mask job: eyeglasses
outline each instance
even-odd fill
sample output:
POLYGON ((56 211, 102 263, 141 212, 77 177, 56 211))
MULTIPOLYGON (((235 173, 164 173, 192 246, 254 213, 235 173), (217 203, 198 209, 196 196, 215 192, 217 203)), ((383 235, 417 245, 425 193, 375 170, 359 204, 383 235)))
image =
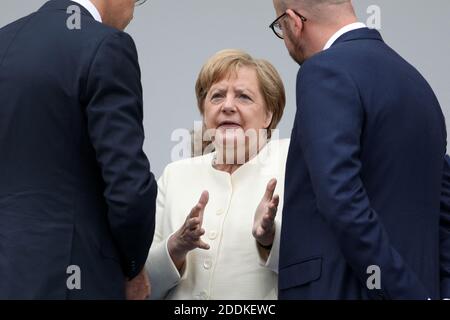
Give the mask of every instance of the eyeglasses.
POLYGON ((145 3, 147 0, 135 0, 135 6, 139 6, 145 3))
MULTIPOLYGON (((283 29, 280 22, 286 15, 287 17, 287 12, 285 12, 273 21, 269 26, 278 38, 283 39, 284 39, 283 29)), ((293 10, 294 13, 304 22, 308 21, 307 20, 307 18, 293 10)))

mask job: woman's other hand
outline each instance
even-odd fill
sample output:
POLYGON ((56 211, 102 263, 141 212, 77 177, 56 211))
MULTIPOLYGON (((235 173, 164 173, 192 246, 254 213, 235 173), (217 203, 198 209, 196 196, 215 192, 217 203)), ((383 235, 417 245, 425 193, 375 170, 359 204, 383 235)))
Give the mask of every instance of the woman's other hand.
POLYGON ((266 248, 271 246, 273 243, 275 235, 275 219, 277 212, 279 201, 279 195, 274 195, 274 191, 276 187, 277 181, 276 179, 272 179, 268 182, 265 193, 261 201, 256 210, 254 219, 254 223, 252 233, 257 242, 262 246, 266 248))
POLYGON ((180 229, 171 236, 168 241, 168 251, 174 263, 178 270, 181 270, 185 262, 186 256, 188 252, 197 248, 208 250, 211 247, 200 239, 204 235, 205 231, 202 227, 204 211, 209 199, 209 195, 207 191, 204 191, 201 196, 197 204, 192 209, 180 229))

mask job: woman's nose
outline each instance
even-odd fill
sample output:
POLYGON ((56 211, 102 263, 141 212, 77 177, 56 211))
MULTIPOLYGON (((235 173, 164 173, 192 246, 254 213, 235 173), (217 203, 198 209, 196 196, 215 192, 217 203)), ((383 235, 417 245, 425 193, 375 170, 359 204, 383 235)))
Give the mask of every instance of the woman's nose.
POLYGON ((222 112, 229 113, 231 113, 236 112, 236 107, 235 102, 232 96, 227 96, 222 105, 222 112))

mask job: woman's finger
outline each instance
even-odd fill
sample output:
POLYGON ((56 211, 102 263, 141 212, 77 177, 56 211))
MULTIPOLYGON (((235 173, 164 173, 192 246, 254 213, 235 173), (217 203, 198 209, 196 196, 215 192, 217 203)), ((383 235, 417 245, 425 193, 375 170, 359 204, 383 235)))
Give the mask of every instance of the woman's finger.
POLYGON ((206 250, 210 249, 210 246, 206 243, 201 240, 199 240, 196 245, 197 245, 198 248, 206 250))
POLYGON ((205 207, 209 200, 209 195, 208 191, 203 191, 198 202, 191 210, 191 211, 188 216, 190 218, 199 216, 201 212, 205 207))
POLYGON ((276 196, 275 194, 272 200, 272 203, 275 208, 278 208, 279 203, 280 199, 279 195, 277 194, 276 196))
POLYGON ((274 224, 275 215, 269 214, 265 214, 261 222, 261 227, 265 230, 271 230, 274 224))
POLYGON ((188 230, 194 230, 198 228, 198 225, 199 227, 201 223, 200 218, 196 217, 195 218, 191 218, 187 220, 187 224, 186 225, 188 230))
POLYGON ((200 198, 198 202, 198 204, 200 204, 203 209, 207 204, 209 200, 209 195, 208 191, 203 191, 200 198))
POLYGON ((266 187, 266 190, 263 199, 267 200, 265 201, 269 201, 272 199, 275 188, 276 188, 277 180, 273 178, 268 183, 266 187))
POLYGON ((198 239, 199 238, 205 234, 205 230, 201 228, 199 228, 193 231, 191 231, 191 233, 193 237, 198 239))
POLYGON ((200 205, 200 209, 198 213, 198 215, 200 219, 200 224, 204 223, 203 222, 204 211, 207 204, 209 200, 209 195, 208 191, 203 191, 203 192, 200 198, 198 205, 200 205))

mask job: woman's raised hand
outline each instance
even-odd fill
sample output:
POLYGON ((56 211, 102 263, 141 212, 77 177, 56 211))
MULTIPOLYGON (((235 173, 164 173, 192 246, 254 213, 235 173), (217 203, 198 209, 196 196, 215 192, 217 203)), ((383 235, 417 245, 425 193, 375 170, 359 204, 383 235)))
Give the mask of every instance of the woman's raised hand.
POLYGON ((202 227, 204 211, 209 199, 209 195, 207 191, 203 191, 197 204, 192 209, 186 218, 184 224, 168 239, 168 251, 177 269, 180 270, 183 266, 188 252, 197 248, 208 250, 211 247, 200 239, 205 234, 205 230, 202 227))
POLYGON ((268 182, 265 193, 261 201, 256 210, 254 219, 254 223, 252 233, 257 242, 261 245, 265 247, 270 247, 273 243, 275 235, 275 219, 277 212, 279 201, 279 195, 274 195, 274 191, 276 187, 277 181, 276 179, 272 179, 268 182))

